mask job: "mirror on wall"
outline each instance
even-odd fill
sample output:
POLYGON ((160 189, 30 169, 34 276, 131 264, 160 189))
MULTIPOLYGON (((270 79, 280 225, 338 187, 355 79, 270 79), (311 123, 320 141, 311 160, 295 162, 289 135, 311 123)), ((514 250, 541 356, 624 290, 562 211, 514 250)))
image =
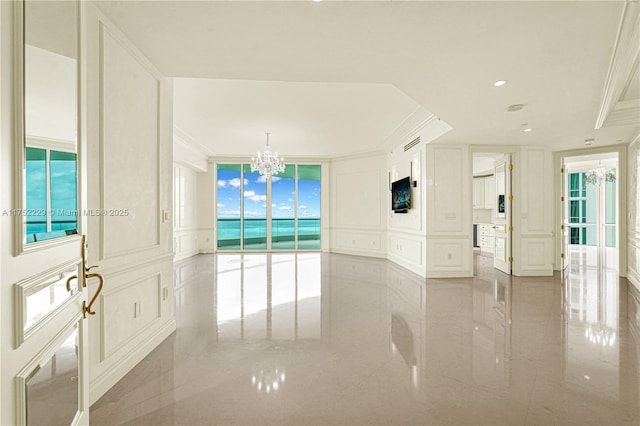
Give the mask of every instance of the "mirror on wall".
POLYGON ((20 209, 22 220, 22 244, 30 244, 76 234, 78 233, 78 170, 77 166, 78 112, 78 3, 74 1, 26 1, 22 3, 23 46, 23 91, 22 156, 24 168, 22 186, 23 190, 22 205, 20 209))

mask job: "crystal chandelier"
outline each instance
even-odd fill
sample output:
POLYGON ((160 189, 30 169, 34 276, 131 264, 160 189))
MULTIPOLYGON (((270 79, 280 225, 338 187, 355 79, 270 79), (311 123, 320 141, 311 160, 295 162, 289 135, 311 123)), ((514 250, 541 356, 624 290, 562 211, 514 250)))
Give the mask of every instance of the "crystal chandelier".
POLYGON ((601 186, 605 182, 615 182, 616 176, 614 169, 606 169, 602 167, 599 167, 588 171, 585 175, 585 182, 588 184, 601 186))
POLYGON ((277 152, 273 153, 270 148, 269 141, 270 132, 266 132, 267 140, 267 144, 263 154, 259 152, 257 153, 257 157, 252 157, 251 167, 251 171, 254 172, 258 171, 262 175, 268 177, 284 171, 285 169, 284 158, 279 157, 277 152))

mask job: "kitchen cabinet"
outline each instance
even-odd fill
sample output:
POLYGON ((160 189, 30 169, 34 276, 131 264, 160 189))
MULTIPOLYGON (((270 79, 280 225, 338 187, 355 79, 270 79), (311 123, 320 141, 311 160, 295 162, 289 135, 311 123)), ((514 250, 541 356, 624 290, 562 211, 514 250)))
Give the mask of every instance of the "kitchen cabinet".
POLYGON ((495 180, 494 176, 483 178, 484 182, 484 209, 495 209, 497 205, 496 191, 495 180))
POLYGON ((483 178, 473 178, 473 209, 481 209, 485 208, 485 202, 484 191, 485 187, 483 178))
POLYGON ((497 204, 496 196, 495 179, 493 175, 486 177, 475 177, 473 180, 473 209, 495 209, 497 204))
POLYGON ((494 253, 495 249, 495 241, 494 224, 486 223, 477 224, 477 234, 478 245, 482 251, 480 252, 494 253))

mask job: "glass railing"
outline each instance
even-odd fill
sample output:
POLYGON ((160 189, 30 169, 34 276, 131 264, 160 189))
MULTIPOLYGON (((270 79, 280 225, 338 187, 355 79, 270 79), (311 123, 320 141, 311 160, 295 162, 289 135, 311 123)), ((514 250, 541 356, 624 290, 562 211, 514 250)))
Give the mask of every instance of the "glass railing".
MULTIPOLYGON (((225 250, 236 250, 241 249, 240 238, 240 218, 220 218, 218 222, 218 248, 225 250)), ((298 218, 298 249, 320 249, 320 218, 298 218)), ((266 219, 244 219, 244 248, 254 248, 263 247, 266 242, 266 229, 267 223, 266 219)), ((287 218, 272 218, 272 248, 278 248, 279 243, 289 243, 295 241, 295 219, 287 218)))

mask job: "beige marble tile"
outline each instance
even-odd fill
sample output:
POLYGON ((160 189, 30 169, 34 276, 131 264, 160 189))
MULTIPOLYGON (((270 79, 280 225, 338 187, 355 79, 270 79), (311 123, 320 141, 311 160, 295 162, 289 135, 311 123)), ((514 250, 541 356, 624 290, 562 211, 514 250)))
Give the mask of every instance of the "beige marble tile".
POLYGON ((257 254, 201 255, 176 265, 176 312, 179 329, 91 407, 91 423, 98 425, 261 425, 338 425, 403 424, 465 425, 640 424, 640 339, 638 297, 630 294, 630 287, 604 264, 599 270, 579 264, 580 259, 591 259, 587 253, 575 257, 570 277, 522 278, 507 276, 492 268, 490 257, 476 256, 476 277, 465 279, 424 280, 386 260, 331 254, 257 254))

